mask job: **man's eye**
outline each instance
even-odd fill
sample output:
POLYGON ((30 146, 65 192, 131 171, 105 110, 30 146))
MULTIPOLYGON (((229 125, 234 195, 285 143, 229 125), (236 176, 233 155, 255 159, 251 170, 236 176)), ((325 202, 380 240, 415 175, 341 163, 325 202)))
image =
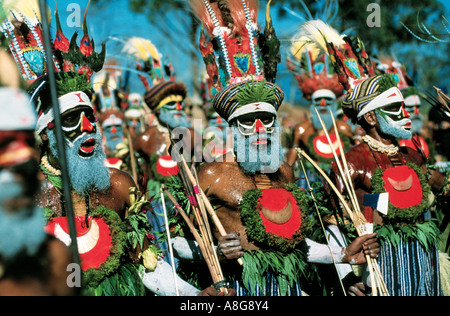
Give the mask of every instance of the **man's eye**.
POLYGON ((72 125, 76 124, 78 120, 78 116, 72 115, 68 115, 70 116, 65 117, 63 121, 65 125, 72 125))
POLYGON ((400 108, 400 106, 394 105, 389 105, 391 106, 387 106, 383 108, 384 111, 393 112, 395 112, 399 110, 400 108))
POLYGON ((168 103, 163 106, 170 108, 174 108, 176 106, 176 102, 170 102, 168 103))

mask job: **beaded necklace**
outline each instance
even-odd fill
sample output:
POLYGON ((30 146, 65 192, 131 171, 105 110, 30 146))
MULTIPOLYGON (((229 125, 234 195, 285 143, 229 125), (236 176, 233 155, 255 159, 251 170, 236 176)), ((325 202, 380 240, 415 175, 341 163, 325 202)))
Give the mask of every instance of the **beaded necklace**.
POLYGON ((386 145, 381 142, 377 140, 376 140, 368 135, 364 135, 362 138, 363 141, 366 142, 371 149, 388 155, 389 156, 393 156, 397 154, 399 150, 399 147, 395 145, 391 144, 390 145, 386 145))

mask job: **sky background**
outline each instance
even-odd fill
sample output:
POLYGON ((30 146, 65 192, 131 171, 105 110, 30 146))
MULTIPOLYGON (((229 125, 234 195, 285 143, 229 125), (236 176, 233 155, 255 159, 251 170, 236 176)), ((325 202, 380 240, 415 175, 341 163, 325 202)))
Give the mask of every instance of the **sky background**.
MULTIPOLYGON (((88 25, 90 36, 94 38, 98 51, 103 40, 107 42, 107 57, 124 58, 119 56, 121 45, 119 41, 112 38, 124 39, 131 36, 137 36, 149 39, 155 44, 163 55, 169 58, 173 65, 177 79, 185 83, 188 87, 191 97, 193 88, 192 89, 191 61, 186 57, 185 50, 181 49, 191 45, 181 22, 186 17, 181 13, 175 14, 168 19, 161 19, 160 25, 156 27, 148 22, 146 14, 132 12, 129 8, 129 2, 125 0, 108 0, 106 5, 98 7, 92 5, 88 12, 88 25), (169 41, 160 29, 168 29, 177 34, 176 41, 169 41)), ((276 10, 274 7, 271 12, 274 27, 282 44, 282 55, 285 56, 287 46, 292 35, 300 25, 302 21, 292 15, 288 15, 283 19, 278 19, 276 10)), ((290 103, 301 104, 305 102, 301 96, 301 92, 297 88, 297 83, 282 61, 278 68, 278 84, 284 89, 286 96, 285 100, 290 103)), ((69 5, 75 2, 72 0, 58 0, 58 4, 61 22, 66 35, 69 39, 75 31, 81 32, 80 28, 67 26, 67 19, 73 12, 67 10, 69 5)), ((449 88, 449 76, 441 76, 442 81, 435 84, 449 88)), ((132 89, 139 92, 143 89, 138 79, 132 81, 132 89)), ((259 17, 259 23, 264 25, 264 16, 265 0, 261 6, 259 17)), ((450 0, 441 0, 446 8, 446 17, 450 18, 450 0)), ((82 16, 89 0, 76 1, 80 6, 82 16)), ((411 49, 407 44, 394 48, 404 53, 411 49)), ((198 67, 205 67, 198 52, 198 67)), ((55 9, 54 1, 47 1, 50 8, 55 9)), ((448 54, 448 48, 445 52, 435 52, 448 54)), ((53 20, 52 30, 55 31, 53 20)), ((383 9, 381 4, 381 15, 383 9)), ((430 47, 431 52, 434 47, 430 47)))

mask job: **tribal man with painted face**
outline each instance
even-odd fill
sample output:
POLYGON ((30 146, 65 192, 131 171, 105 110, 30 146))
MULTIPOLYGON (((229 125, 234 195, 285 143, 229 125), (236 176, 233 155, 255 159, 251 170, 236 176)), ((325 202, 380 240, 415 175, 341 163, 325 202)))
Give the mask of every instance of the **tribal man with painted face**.
POLYGON ((412 138, 408 139, 402 139, 398 141, 401 146, 407 146, 422 152, 427 157, 432 164, 436 159, 434 156, 435 151, 432 139, 432 132, 424 124, 424 118, 421 112, 422 99, 416 87, 412 86, 401 90, 402 94, 405 99, 405 109, 410 113, 412 138))
MULTIPOLYGON (((344 93, 344 89, 340 82, 329 57, 323 53, 306 37, 304 28, 302 26, 293 37, 290 52, 291 54, 288 59, 288 68, 294 75, 298 83, 298 88, 301 90, 303 98, 311 102, 310 107, 311 120, 299 123, 294 128, 292 138, 292 148, 290 148, 286 155, 287 163, 293 165, 297 159, 296 148, 301 148, 327 171, 333 158, 333 153, 326 136, 325 131, 328 133, 334 149, 338 155, 340 149, 333 125, 332 119, 335 119, 337 128, 343 149, 346 150, 353 144, 353 134, 351 126, 342 120, 337 119, 338 101, 344 93), (324 128, 319 120, 322 120, 325 126, 324 128)), ((313 176, 312 172, 308 177, 313 176)))
MULTIPOLYGON (((201 35, 200 48, 212 86, 218 91, 213 97, 213 107, 220 117, 226 120, 233 130, 235 152, 226 154, 223 160, 202 164, 198 170, 199 184, 215 208, 218 217, 227 233, 222 236, 215 231, 221 254, 227 259, 243 258, 243 267, 234 260, 228 260, 222 265, 227 281, 231 281, 238 295, 301 295, 300 280, 306 266, 306 260, 332 263, 332 257, 327 246, 316 243, 307 238, 311 228, 308 199, 304 190, 297 187, 291 166, 284 162, 281 148, 280 127, 277 118, 277 112, 284 98, 283 90, 275 84, 277 65, 280 59, 276 36, 271 23, 269 5, 267 8, 264 35, 256 22, 258 1, 229 1, 220 5, 214 2, 190 1, 194 11, 203 23, 209 37, 201 35), (228 22, 216 17, 229 17, 228 22), (259 54, 264 48, 267 54, 259 54), (268 44, 262 48, 258 46, 268 44)), ((376 256, 377 245, 375 235, 370 235, 356 240, 346 248, 338 247, 331 249, 337 262, 347 262, 353 259, 361 264, 363 244, 370 243, 375 250, 372 255, 376 256)))
MULTIPOLYGON (((354 147, 345 154, 349 171, 360 205, 368 219, 372 217, 377 232, 383 236, 381 252, 378 261, 390 295, 401 296, 432 295, 442 295, 439 268, 439 258, 436 244, 439 233, 438 229, 432 221, 427 221, 432 191, 437 192, 442 189, 444 182, 443 174, 427 169, 425 157, 411 147, 400 147, 397 140, 411 138, 411 124, 410 115, 405 109, 404 99, 393 78, 388 75, 381 75, 361 81, 344 99, 343 109, 347 116, 362 126, 366 133, 361 144, 354 147), (388 196, 388 208, 384 209, 369 201, 369 194, 383 194, 388 196)), ((343 190, 344 185, 335 165, 333 171, 338 187, 343 190)), ((374 195, 381 200, 381 195, 374 195)))
MULTIPOLYGON (((129 202, 128 195, 128 189, 135 186, 134 182, 127 174, 114 169, 110 169, 104 166, 106 156, 102 147, 102 136, 98 128, 90 99, 92 91, 83 76, 66 73, 61 74, 57 73, 60 98, 61 120, 68 163, 69 176, 75 201, 81 201, 78 215, 85 215, 93 207, 104 205, 115 211, 123 218, 129 202), (78 86, 78 91, 64 91, 64 85, 78 86)), ((60 169, 58 147, 54 130, 54 123, 53 110, 50 105, 48 85, 43 78, 42 81, 36 82, 29 90, 40 89, 35 97, 37 101, 39 115, 36 130, 43 140, 41 165, 45 174, 50 175, 48 185, 40 199, 43 206, 48 206, 61 216, 65 214, 60 199, 59 188, 59 182, 52 182, 53 176, 60 176, 60 169)))
MULTIPOLYGON (((376 75, 374 67, 361 39, 335 33, 324 21, 316 20, 305 22, 303 26, 307 40, 313 43, 328 55, 343 87, 347 91, 342 102, 343 113, 355 124, 359 124, 365 132, 361 143, 353 147, 344 154, 348 169, 339 168, 335 160, 332 165, 331 177, 339 190, 348 195, 355 191, 357 202, 368 223, 372 223, 382 243, 378 264, 390 295, 442 295, 439 272, 439 257, 436 247, 439 231, 427 214, 432 199, 431 190, 437 192, 443 189, 446 180, 443 175, 428 168, 424 156, 412 148, 398 146, 398 140, 411 138, 411 124, 410 115, 405 109, 405 101, 393 74, 376 75), (352 187, 351 192, 347 191, 347 187, 352 187), (347 184, 347 176, 351 183, 347 184)), ((343 212, 326 218, 328 222, 334 221, 348 238, 349 229, 347 213, 343 212)), ((363 281, 350 288, 350 295, 365 295, 368 286, 374 285, 366 281, 363 274, 363 281)))
MULTIPOLYGON (((269 82, 242 82, 228 87, 217 95, 214 100, 214 107, 221 117, 226 118, 233 129, 234 141, 234 153, 227 153, 222 162, 206 163, 200 166, 198 173, 199 183, 215 206, 217 214, 225 229, 230 234, 223 236, 217 236, 222 254, 229 260, 244 256, 244 267, 239 267, 233 260, 223 265, 224 272, 231 280, 239 295, 302 295, 299 281, 302 268, 297 269, 294 276, 288 276, 282 268, 269 264, 267 270, 256 271, 250 268, 250 262, 257 265, 272 261, 257 251, 262 250, 262 254, 272 254, 282 261, 291 259, 304 268, 304 260, 326 263, 332 263, 327 246, 316 243, 306 238, 309 227, 308 220, 308 212, 309 206, 305 199, 305 193, 295 185, 291 167, 283 161, 280 136, 280 127, 277 120, 276 112, 283 98, 283 91, 269 82), (265 98, 248 98, 248 94, 261 97, 260 89, 266 90, 265 98), (287 277, 292 285, 287 286, 283 281, 287 277), (228 98, 237 93, 235 100, 228 98)), ((376 250, 376 239, 371 235, 357 240, 346 248, 334 248, 333 252, 335 259, 341 262, 349 262, 352 258, 361 263, 360 251, 364 242, 370 243, 376 250)), ((287 262, 285 266, 289 270, 287 262)))
MULTIPOLYGON (((134 181, 128 174, 115 168, 105 167, 106 156, 102 146, 102 136, 97 126, 90 98, 92 91, 84 75, 72 73, 56 73, 64 146, 66 151, 68 175, 70 183, 78 246, 82 271, 90 277, 83 286, 83 290, 94 288, 103 289, 100 281, 109 279, 113 266, 115 273, 120 271, 120 258, 126 254, 119 238, 126 231, 120 226, 125 220, 130 203, 130 189, 135 187, 134 181)), ((46 76, 36 80, 29 90, 37 105, 38 120, 36 126, 36 131, 42 140, 41 151, 41 168, 43 175, 42 187, 38 199, 38 205, 45 209, 48 222, 45 230, 68 245, 71 241, 64 198, 60 161, 61 157, 55 133, 54 116, 50 98, 50 90, 46 76)), ((130 284, 130 288, 138 288, 141 281, 138 275, 134 275, 136 281, 130 284)), ((120 292, 112 292, 118 296, 120 292)))
MULTIPOLYGON (((143 190, 150 192, 154 191, 151 186, 156 182, 163 183, 171 179, 169 178, 178 174, 178 167, 175 161, 172 160, 169 151, 171 144, 171 137, 175 137, 174 130, 182 137, 181 141, 186 142, 192 153, 200 153, 202 152, 200 135, 195 139, 195 131, 191 128, 184 110, 184 101, 187 92, 184 84, 171 81, 164 81, 153 86, 146 91, 144 98, 146 103, 156 116, 158 120, 158 124, 154 126, 150 126, 146 131, 137 135, 133 142, 133 148, 145 160, 145 174, 147 186, 143 186, 143 190), (199 141, 194 143, 194 139, 199 141)), ((159 190, 159 184, 157 184, 157 190, 159 190)))

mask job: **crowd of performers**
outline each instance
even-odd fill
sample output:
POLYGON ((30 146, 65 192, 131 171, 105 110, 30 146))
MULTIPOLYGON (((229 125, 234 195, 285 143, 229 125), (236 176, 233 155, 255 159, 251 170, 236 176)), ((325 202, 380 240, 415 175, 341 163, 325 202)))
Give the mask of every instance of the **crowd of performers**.
POLYGON ((199 48, 206 67, 201 81, 202 103, 197 105, 188 97, 187 84, 177 81, 174 70, 149 38, 134 37, 123 39, 121 55, 135 64, 133 71, 122 69, 119 60, 106 59, 105 44, 98 51, 89 35, 85 16, 81 41, 76 34, 70 39, 63 33, 57 12, 51 12, 56 29, 49 54, 37 1, 20 1, 2 11, 0 67, 0 295, 46 295, 279 296, 324 295, 437 296, 450 294, 448 219, 448 152, 449 98, 440 90, 426 96, 417 90, 400 61, 391 56, 370 56, 360 38, 351 38, 333 28, 332 21, 310 20, 301 25, 291 43, 287 60, 281 60, 280 48, 267 5, 263 30, 257 22, 258 1, 252 0, 207 1, 191 0, 190 7, 202 25, 199 48), (278 114, 285 94, 276 80, 277 64, 287 63, 305 99, 311 102, 308 118, 289 127, 278 114), (434 105, 428 114, 421 111, 427 101, 434 105), (135 76, 140 85, 130 84, 135 76))

